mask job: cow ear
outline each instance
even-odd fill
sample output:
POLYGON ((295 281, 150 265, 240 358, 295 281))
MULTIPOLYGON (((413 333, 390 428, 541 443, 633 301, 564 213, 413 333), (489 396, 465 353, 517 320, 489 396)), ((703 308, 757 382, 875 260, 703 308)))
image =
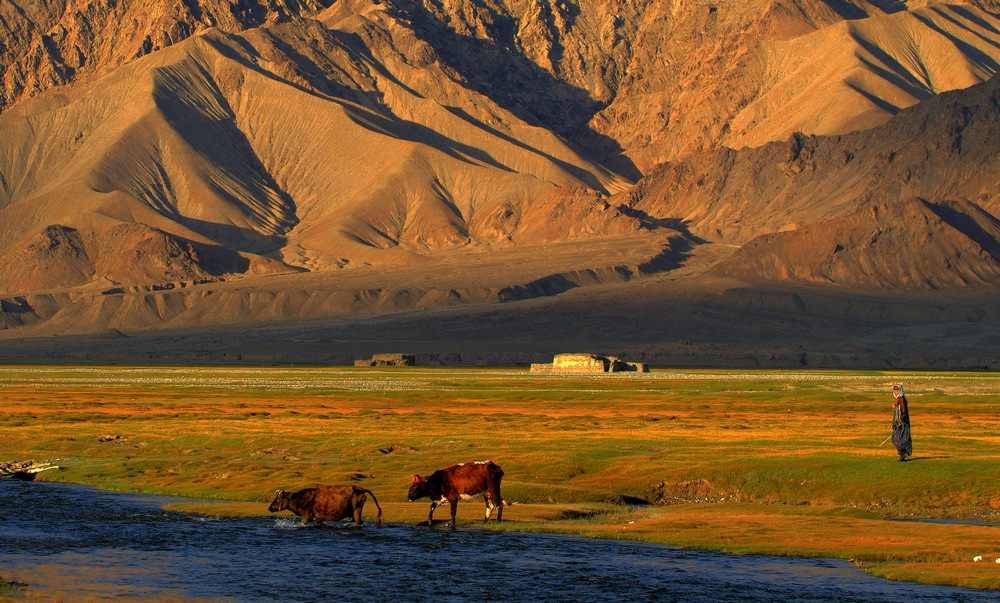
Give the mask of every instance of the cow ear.
POLYGON ((414 473, 411 477, 411 485, 416 483, 420 481, 420 476, 414 473))

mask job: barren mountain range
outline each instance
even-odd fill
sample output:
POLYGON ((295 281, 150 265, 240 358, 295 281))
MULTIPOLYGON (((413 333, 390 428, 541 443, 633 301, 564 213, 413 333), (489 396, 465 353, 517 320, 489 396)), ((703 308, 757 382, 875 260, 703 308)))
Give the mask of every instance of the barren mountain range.
POLYGON ((625 354, 654 364, 975 367, 1000 364, 1000 318, 995 299, 1000 280, 1000 78, 1000 2, 819 0, 666 1, 652 0, 12 0, 0 8, 0 360, 341 361, 376 351, 414 351, 426 362, 525 362, 573 349, 625 354))

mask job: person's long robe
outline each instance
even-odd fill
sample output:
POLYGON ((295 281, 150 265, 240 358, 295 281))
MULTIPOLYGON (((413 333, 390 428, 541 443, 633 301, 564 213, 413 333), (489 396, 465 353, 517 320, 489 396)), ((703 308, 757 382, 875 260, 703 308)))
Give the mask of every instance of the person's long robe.
POLYGON ((903 397, 903 402, 895 406, 892 427, 892 442, 899 454, 902 460, 912 455, 912 445, 910 427, 910 422, 908 412, 908 405, 903 397))

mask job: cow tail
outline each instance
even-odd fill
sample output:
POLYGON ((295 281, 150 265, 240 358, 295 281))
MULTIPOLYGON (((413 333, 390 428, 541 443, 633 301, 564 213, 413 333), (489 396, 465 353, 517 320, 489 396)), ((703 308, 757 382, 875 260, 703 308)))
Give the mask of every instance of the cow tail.
POLYGON ((379 504, 375 495, 372 491, 363 488, 357 487, 358 490, 367 494, 370 495, 377 508, 376 526, 380 527, 384 525, 382 518, 382 510, 379 504))

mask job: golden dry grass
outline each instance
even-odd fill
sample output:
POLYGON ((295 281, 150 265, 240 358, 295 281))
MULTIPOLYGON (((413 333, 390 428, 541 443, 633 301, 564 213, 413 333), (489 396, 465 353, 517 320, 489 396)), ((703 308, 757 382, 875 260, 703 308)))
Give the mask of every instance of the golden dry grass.
MULTIPOLYGON (((112 490, 167 493, 218 501, 175 505, 180 510, 225 514, 264 514, 274 488, 294 489, 324 483, 357 483, 375 491, 390 521, 419 522, 426 518, 428 502, 405 502, 409 476, 458 462, 490 458, 505 467, 504 497, 513 503, 499 529, 568 532, 726 551, 850 558, 873 573, 893 578, 1000 589, 1000 554, 995 527, 887 520, 891 519, 972 518, 997 522, 1000 494, 991 478, 997 473, 1000 409, 994 397, 1000 377, 993 374, 796 372, 659 371, 647 376, 558 377, 532 375, 523 370, 435 369, 1 367, 0 460, 31 458, 59 463, 63 471, 43 473, 40 478, 89 484, 112 490), (915 458, 899 464, 886 438, 891 418, 889 384, 905 383, 913 414, 915 458), (662 504, 623 506, 636 498, 662 504), (972 563, 977 554, 991 563, 972 563)), ((482 502, 460 503, 459 522, 481 520, 482 502)))

